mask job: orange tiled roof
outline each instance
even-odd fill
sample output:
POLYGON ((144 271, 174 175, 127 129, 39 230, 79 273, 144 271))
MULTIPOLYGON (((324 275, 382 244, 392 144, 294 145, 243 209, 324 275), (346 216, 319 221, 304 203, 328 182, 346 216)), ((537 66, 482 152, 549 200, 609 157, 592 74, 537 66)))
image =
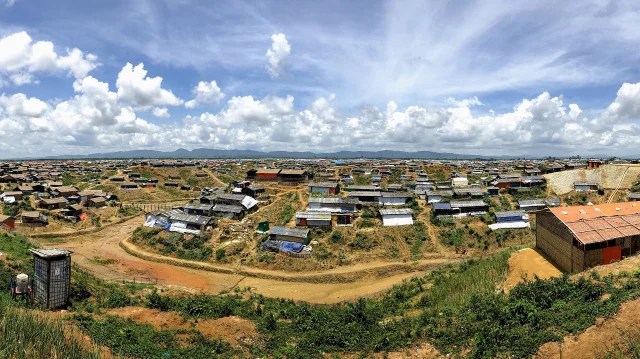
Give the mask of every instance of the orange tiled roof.
POLYGON ((589 206, 562 207, 552 208, 549 210, 568 227, 572 232, 577 240, 584 244, 594 243, 606 241, 613 239, 636 235, 640 235, 640 203, 636 202, 626 202, 624 203, 613 203, 589 206))

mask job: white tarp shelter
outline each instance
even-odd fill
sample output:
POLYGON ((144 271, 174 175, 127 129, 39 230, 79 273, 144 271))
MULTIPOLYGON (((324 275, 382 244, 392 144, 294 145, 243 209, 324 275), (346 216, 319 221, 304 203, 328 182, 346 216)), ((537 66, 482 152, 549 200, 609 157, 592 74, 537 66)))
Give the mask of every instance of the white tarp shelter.
POLYGON ((200 234, 200 230, 198 229, 191 229, 187 228, 187 222, 176 221, 171 224, 169 231, 172 232, 186 233, 193 234, 200 234))
POLYGON ((400 208, 396 209, 381 209, 380 212, 383 222, 383 226, 396 226, 411 225, 413 224, 412 211, 410 208, 400 208))
POLYGON ((514 221, 512 222, 502 222, 488 225, 488 226, 491 230, 506 229, 520 229, 527 228, 531 227, 529 222, 519 221, 514 221))

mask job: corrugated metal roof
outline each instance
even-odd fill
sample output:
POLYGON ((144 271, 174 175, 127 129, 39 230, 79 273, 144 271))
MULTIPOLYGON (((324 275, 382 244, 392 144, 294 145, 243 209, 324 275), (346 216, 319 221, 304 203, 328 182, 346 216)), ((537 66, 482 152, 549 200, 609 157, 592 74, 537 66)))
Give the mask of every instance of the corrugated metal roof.
POLYGON ((392 209, 380 209, 379 211, 382 216, 389 215, 409 215, 413 213, 413 211, 409 208, 394 208, 392 209))
POLYGON ((212 210, 213 212, 230 213, 235 213, 233 214, 241 213, 244 211, 244 207, 240 206, 232 205, 217 204, 212 210))
POLYGON ((479 207, 487 207, 487 205, 481 200, 473 200, 469 201, 451 201, 451 204, 450 202, 452 208, 458 208, 479 207))
POLYGON ((305 238, 307 237, 309 233, 309 229, 287 228, 288 227, 273 226, 268 232, 268 234, 273 235, 281 235, 300 238, 305 238))
POLYGON ((519 200, 518 202, 519 206, 536 206, 545 205, 545 200, 541 199, 530 199, 526 200, 519 200))
POLYGON ((375 191, 355 191, 349 193, 349 197, 379 197, 381 196, 381 192, 375 191))
POLYGON ((579 233, 591 231, 593 230, 587 223, 580 221, 581 222, 577 222, 567 223, 568 228, 575 233, 579 233))
POLYGON ((627 226, 622 226, 616 227, 616 229, 626 236, 631 236, 640 235, 640 229, 634 226, 630 225, 625 225, 627 226))
POLYGON ((630 224, 622 217, 624 216, 617 216, 613 217, 603 217, 603 219, 613 227, 615 227, 626 226, 630 224))
POLYGON ((592 206, 583 206, 561 207, 551 208, 550 211, 559 219, 565 223, 576 221, 580 219, 584 219, 624 215, 631 215, 640 214, 640 207, 637 202, 624 202, 620 203, 612 203, 600 204, 592 206))
POLYGON ((348 186, 345 190, 350 191, 348 190, 359 191, 378 191, 379 189, 379 187, 378 186, 368 185, 350 185, 352 186, 348 186))
POLYGON ((307 172, 305 170, 287 169, 282 169, 279 174, 282 175, 303 175, 307 172))
POLYGON ((236 201, 240 202, 245 199, 245 195, 239 194, 221 194, 216 196, 217 199, 228 200, 232 201, 236 201))
POLYGON ((587 231, 589 232, 584 232, 577 235, 579 241, 580 241, 584 244, 588 244, 593 243, 602 242, 605 240, 595 231, 587 231))
POLYGON ((258 169, 257 172, 257 174, 276 174, 280 173, 281 169, 258 169))
POLYGON ((597 233, 605 240, 609 240, 611 239, 624 237, 625 235, 616 229, 611 227, 612 228, 605 228, 596 230, 597 233))
POLYGON ((69 255, 73 253, 72 251, 64 249, 50 248, 46 248, 48 249, 30 249, 30 252, 40 257, 45 258, 50 258, 69 255))
POLYGON ((514 210, 512 211, 499 211, 495 212, 495 216, 498 218, 509 217, 521 216, 525 216, 527 214, 525 211, 519 210, 514 210))
POLYGON ((427 191, 426 194, 428 196, 442 196, 449 197, 453 196, 453 191, 449 190, 440 190, 438 191, 427 191))
POLYGON ((595 182, 590 182, 576 181, 575 183, 574 181, 574 186, 598 186, 599 184, 595 182))
POLYGON ((597 230, 605 229, 609 228, 613 228, 612 226, 603 219, 590 219, 587 223, 592 229, 597 230))
POLYGON ((339 185, 338 184, 337 182, 313 182, 308 184, 309 187, 332 188, 334 188, 339 185))
POLYGON ((328 197, 309 197, 308 203, 334 204, 349 204, 356 205, 360 202, 357 199, 353 198, 328 197))
POLYGON ((211 220, 211 218, 202 216, 190 215, 182 213, 176 213, 178 212, 172 210, 171 213, 172 211, 170 218, 171 221, 179 221, 196 224, 200 225, 204 225, 208 224, 211 220))
POLYGON ((451 204, 449 203, 433 203, 433 209, 436 210, 451 210, 451 204))
POLYGON ((640 192, 633 192, 628 195, 628 198, 633 199, 640 199, 640 192))
POLYGON ((331 213, 329 212, 297 212, 296 214, 296 218, 303 218, 311 220, 331 220, 331 213))
POLYGON ((381 192, 381 197, 386 198, 409 198, 413 197, 413 193, 409 192, 381 192))

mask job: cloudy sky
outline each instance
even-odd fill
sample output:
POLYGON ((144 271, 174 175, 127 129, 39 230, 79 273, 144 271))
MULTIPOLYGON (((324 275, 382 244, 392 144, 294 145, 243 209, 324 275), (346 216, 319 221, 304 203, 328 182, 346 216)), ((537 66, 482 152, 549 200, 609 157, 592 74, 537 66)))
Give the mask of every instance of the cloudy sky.
POLYGON ((171 150, 201 148, 312 151, 365 150, 426 150, 488 155, 640 155, 640 1, 516 1, 510 0, 452 1, 260 1, 138 0, 134 1, 0 0, 0 158, 105 152, 132 149, 171 150))

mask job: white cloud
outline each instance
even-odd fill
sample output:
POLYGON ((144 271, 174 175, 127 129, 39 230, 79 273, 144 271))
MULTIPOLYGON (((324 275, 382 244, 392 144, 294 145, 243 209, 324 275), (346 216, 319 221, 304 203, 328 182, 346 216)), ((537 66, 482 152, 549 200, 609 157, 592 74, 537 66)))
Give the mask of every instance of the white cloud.
POLYGON ((143 108, 147 108, 151 106, 178 106, 184 102, 177 97, 170 91, 162 88, 162 83, 163 79, 160 77, 146 77, 147 73, 142 63, 134 67, 131 63, 127 63, 122 69, 118 75, 116 83, 118 98, 127 103, 143 108))
POLYGON ((167 108, 165 107, 161 107, 163 108, 155 107, 152 112, 155 117, 162 118, 170 118, 170 115, 167 108))
POLYGON ((266 54, 265 54, 268 60, 267 70, 272 78, 277 78, 281 75, 284 70, 286 60, 289 56, 291 51, 291 47, 287 40, 285 35, 281 33, 277 34, 273 34, 271 37, 272 43, 271 48, 267 50, 266 54))
POLYGON ((185 102, 185 108, 192 109, 196 107, 201 104, 217 104, 223 99, 225 95, 217 85, 216 81, 206 82, 202 81, 191 91, 196 97, 192 100, 185 102))
POLYGON ((17 0, 4 0, 5 4, 6 7, 10 7, 14 5, 17 0))
POLYGON ((48 41, 39 41, 32 44, 32 38, 25 32, 18 32, 13 34, 0 38, 0 85, 10 82, 16 85, 21 85, 34 82, 34 75, 39 72, 52 74, 65 72, 69 75, 79 79, 86 77, 88 73, 100 65, 95 54, 85 54, 77 48, 67 49, 67 56, 60 56, 55 52, 53 43, 48 41))
MULTIPOLYGON (((524 99, 504 113, 473 114, 470 102, 457 101, 456 105, 427 107, 415 105, 401 108, 392 100, 382 109, 364 105, 356 115, 345 116, 334 106, 335 96, 319 97, 305 109, 296 109, 293 97, 268 96, 259 100, 251 96, 236 96, 229 99, 220 111, 185 117, 181 123, 155 124, 139 117, 134 106, 124 101, 103 82, 89 76, 73 84, 76 95, 65 101, 46 102, 21 93, 0 95, 0 134, 6 139, 1 152, 6 156, 25 156, 24 148, 37 153, 76 153, 80 151, 110 151, 143 148, 171 150, 180 147, 249 148, 263 150, 321 151, 394 149, 411 151, 428 150, 487 155, 560 155, 592 153, 607 154, 634 154, 640 141, 640 126, 636 125, 640 114, 637 104, 640 100, 639 84, 623 84, 609 107, 593 118, 588 118, 577 104, 565 104, 562 97, 545 92, 531 99, 524 99)), ((149 114, 163 119, 169 116, 167 107, 154 106, 149 114)))
POLYGON ((462 100, 459 101, 452 97, 447 98, 447 103, 451 105, 454 105, 460 107, 482 106, 485 105, 478 99, 477 95, 469 98, 462 100))
POLYGON ((21 118, 32 117, 38 117, 50 110, 50 106, 44 102, 36 98, 27 98, 27 96, 21 93, 17 93, 8 97, 3 93, 0 97, 0 105, 4 107, 8 115, 21 118))

